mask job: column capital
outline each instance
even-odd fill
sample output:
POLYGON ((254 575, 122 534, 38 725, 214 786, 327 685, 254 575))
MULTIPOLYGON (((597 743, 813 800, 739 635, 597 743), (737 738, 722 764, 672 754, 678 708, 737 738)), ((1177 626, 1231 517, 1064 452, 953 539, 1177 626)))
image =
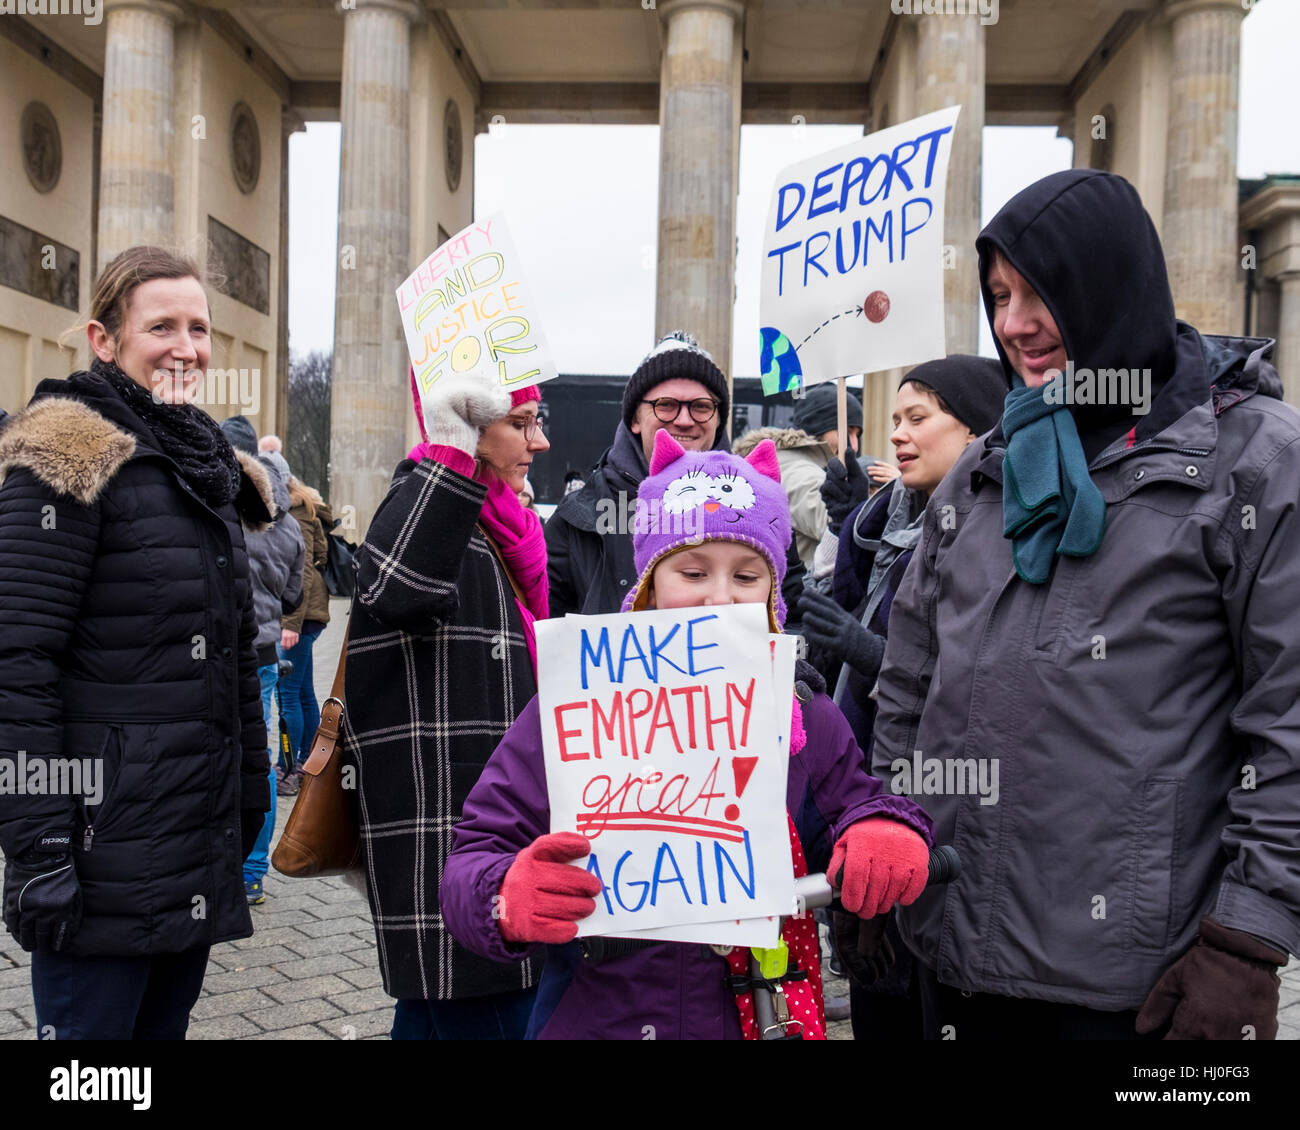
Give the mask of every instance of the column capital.
POLYGON ((714 9, 730 15, 737 20, 744 18, 745 8, 744 0, 666 0, 656 8, 663 21, 668 21, 672 16, 684 11, 714 9))
POLYGON ((1244 18, 1247 10, 1242 0, 1167 0, 1162 15, 1166 23, 1172 23, 1181 17, 1195 12, 1215 10, 1228 14, 1233 14, 1244 18))
POLYGON ((305 123, 303 118, 293 110, 282 107, 281 116, 281 134, 284 139, 295 133, 305 131, 305 123))
POLYGON ((182 23, 187 19, 186 15, 178 5, 171 3, 166 0, 103 0, 105 13, 121 10, 138 9, 162 16, 175 24, 182 23))
POLYGON ((422 14, 419 5, 409 0, 338 0, 334 9, 345 16, 350 13, 368 9, 386 9, 414 23, 422 14))

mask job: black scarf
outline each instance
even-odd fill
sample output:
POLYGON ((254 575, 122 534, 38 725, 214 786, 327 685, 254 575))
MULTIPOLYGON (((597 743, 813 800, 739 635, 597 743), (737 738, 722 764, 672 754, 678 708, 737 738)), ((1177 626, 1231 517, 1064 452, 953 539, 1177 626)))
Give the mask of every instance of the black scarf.
POLYGON ((215 509, 233 501, 240 488, 241 470, 233 448, 214 419, 195 405, 172 405, 157 402, 151 393, 128 376, 114 363, 96 359, 91 366, 91 372, 109 382, 125 403, 148 429, 161 451, 175 462, 182 476, 208 505, 215 509))

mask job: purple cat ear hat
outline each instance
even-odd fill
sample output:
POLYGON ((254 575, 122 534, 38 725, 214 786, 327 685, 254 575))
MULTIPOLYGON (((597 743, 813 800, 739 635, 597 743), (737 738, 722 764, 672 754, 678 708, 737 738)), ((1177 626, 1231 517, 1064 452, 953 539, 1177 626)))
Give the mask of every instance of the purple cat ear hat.
POLYGON ((789 507, 781 482, 775 444, 765 439, 745 459, 724 451, 688 452, 663 428, 656 433, 649 475, 639 487, 633 533, 634 557, 639 573, 637 585, 624 600, 623 612, 647 609, 650 580, 657 563, 680 549, 707 541, 734 541, 753 547, 765 557, 772 574, 772 590, 768 603, 771 631, 780 631, 787 611, 780 590, 786 573, 786 555, 791 536, 789 507))

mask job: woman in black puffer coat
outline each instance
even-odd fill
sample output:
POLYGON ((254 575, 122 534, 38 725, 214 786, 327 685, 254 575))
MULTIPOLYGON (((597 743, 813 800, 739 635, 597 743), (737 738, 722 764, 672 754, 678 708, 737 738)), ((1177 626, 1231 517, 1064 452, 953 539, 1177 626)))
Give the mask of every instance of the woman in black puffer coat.
POLYGON ((0 842, 6 858, 3 899, 4 925, 33 956, 32 973, 38 1032, 57 1038, 183 1038, 213 943, 252 935, 240 868, 269 806, 265 732, 260 703, 244 528, 263 528, 271 517, 268 475, 255 459, 237 456, 216 425, 192 400, 211 357, 208 304, 195 266, 156 248, 136 247, 110 262, 96 285, 88 334, 95 358, 89 371, 45 382, 0 436, 0 775, 26 787, 0 789, 0 842))

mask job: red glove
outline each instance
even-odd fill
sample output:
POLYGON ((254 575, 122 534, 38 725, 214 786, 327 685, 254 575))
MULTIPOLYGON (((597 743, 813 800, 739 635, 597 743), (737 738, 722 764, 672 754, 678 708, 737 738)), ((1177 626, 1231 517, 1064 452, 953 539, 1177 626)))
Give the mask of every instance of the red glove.
POLYGON ((576 922, 596 910, 595 896, 602 891, 602 883, 596 876, 568 863, 591 853, 587 837, 567 832, 543 835, 518 854, 503 878, 498 904, 499 928, 506 941, 516 944, 541 943, 560 944, 573 940, 577 932, 576 922))
POLYGON ((850 826, 835 844, 826 874, 834 885, 841 889, 840 900, 845 909, 864 919, 888 912, 895 904, 910 905, 921 894, 928 880, 929 849, 923 838, 908 826, 890 818, 878 816, 862 820, 850 826))

